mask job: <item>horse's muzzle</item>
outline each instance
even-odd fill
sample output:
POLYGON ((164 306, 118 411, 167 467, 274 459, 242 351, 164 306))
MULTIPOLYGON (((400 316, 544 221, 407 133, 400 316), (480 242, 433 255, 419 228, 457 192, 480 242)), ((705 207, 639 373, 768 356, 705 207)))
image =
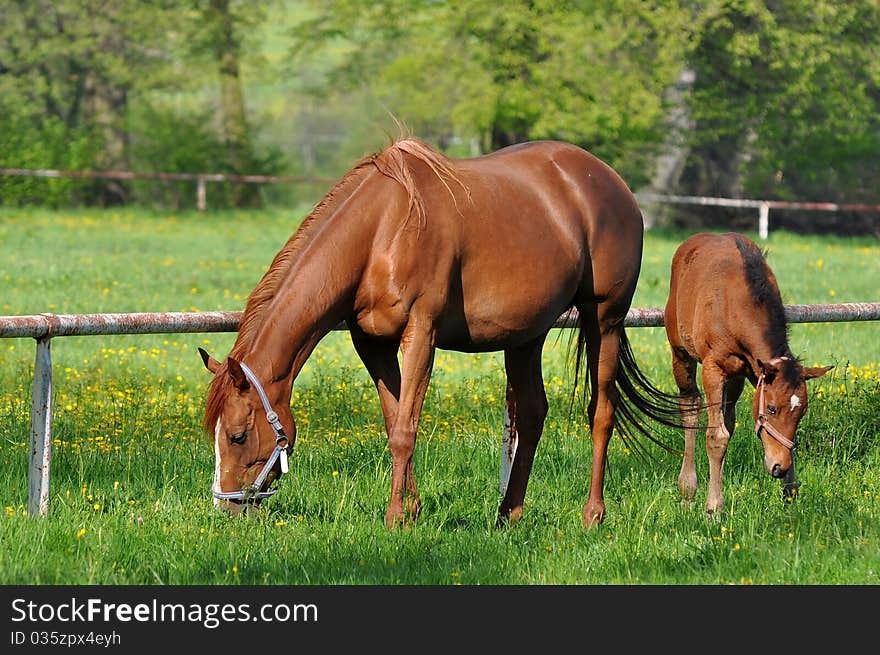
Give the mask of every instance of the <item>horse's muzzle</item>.
POLYGON ((777 463, 772 466, 770 473, 773 478, 783 478, 787 471, 788 470, 783 468, 777 463))

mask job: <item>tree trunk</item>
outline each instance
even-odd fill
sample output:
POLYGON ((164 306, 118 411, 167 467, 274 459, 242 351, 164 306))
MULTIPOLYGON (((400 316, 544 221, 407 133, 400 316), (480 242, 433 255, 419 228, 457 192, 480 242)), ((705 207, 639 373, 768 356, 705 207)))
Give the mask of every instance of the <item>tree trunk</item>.
MULTIPOLYGON (((252 150, 250 141, 240 75, 239 55, 240 45, 236 34, 233 15, 230 10, 230 0, 211 0, 209 18, 213 27, 215 58, 218 66, 220 89, 221 128, 228 152, 228 164, 234 174, 248 174, 252 159, 252 150)), ((232 185, 232 201, 235 207, 260 205, 258 190, 254 185, 236 183, 232 185)))

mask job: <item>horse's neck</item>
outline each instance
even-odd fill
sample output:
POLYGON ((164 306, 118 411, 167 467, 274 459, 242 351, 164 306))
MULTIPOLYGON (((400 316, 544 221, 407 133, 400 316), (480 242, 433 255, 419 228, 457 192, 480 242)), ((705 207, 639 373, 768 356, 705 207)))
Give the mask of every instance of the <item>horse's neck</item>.
POLYGON ((347 226, 339 224, 337 219, 337 225, 330 225, 321 230, 320 239, 311 239, 301 247, 263 316, 262 321, 248 349, 248 359, 253 362, 252 369, 263 372, 268 383, 286 381, 285 387, 288 394, 294 380, 319 341, 331 330, 350 315, 364 262, 369 254, 369 226, 364 224, 347 226))

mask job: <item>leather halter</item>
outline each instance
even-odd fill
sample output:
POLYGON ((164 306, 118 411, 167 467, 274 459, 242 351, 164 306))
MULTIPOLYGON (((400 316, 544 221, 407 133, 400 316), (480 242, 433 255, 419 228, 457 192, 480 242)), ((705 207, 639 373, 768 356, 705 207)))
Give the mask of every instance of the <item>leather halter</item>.
MULTIPOLYGON (((766 383, 763 372, 758 378, 756 386, 758 397, 758 415, 755 424, 755 429, 756 435, 760 438, 762 430, 788 449, 793 450, 796 444, 783 435, 770 423, 765 411, 764 391, 766 383)), ((783 360, 790 360, 790 357, 784 356, 772 360, 768 363, 775 364, 783 360)))
POLYGON ((285 433, 276 413, 272 409, 264 390, 253 372, 243 362, 239 362, 241 368, 247 378, 257 391, 266 412, 266 417, 276 436, 276 446, 254 482, 239 491, 225 492, 215 489, 212 485, 212 493, 215 498, 222 500, 230 500, 242 502, 249 502, 270 497, 277 492, 277 488, 260 491, 275 462, 280 460, 281 474, 288 473, 288 456, 292 453, 293 447, 285 433))

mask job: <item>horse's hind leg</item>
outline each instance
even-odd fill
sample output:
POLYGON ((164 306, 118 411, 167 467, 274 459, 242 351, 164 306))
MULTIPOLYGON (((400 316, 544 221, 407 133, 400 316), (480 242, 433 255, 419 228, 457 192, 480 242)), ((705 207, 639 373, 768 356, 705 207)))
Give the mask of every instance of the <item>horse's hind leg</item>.
MULTIPOLYGON (((604 501, 604 480, 607 458, 607 450, 614 426, 614 413, 618 398, 616 380, 619 363, 620 343, 620 332, 623 328, 623 316, 618 321, 601 323, 598 319, 592 318, 583 324, 588 350, 588 364, 592 391, 588 409, 588 415, 591 432, 592 446, 592 463, 588 498, 583 509, 583 520, 585 527, 592 527, 604 521, 606 508, 604 501)), ((583 317, 588 315, 584 310, 580 310, 583 317)))
POLYGON ((508 382, 508 409, 511 421, 511 433, 517 435, 517 447, 504 497, 498 511, 498 525, 502 525, 507 521, 515 521, 521 518, 526 490, 537 446, 542 433, 548 407, 542 376, 541 358, 544 336, 520 348, 505 351, 505 365, 508 382))
POLYGON ((689 502, 694 500, 698 485, 695 463, 695 440, 699 422, 699 416, 702 404, 702 398, 697 384, 696 373, 698 362, 683 349, 679 348, 673 348, 672 357, 672 372, 680 393, 679 398, 680 413, 684 426, 685 446, 684 455, 678 481, 678 488, 683 499, 689 502))

